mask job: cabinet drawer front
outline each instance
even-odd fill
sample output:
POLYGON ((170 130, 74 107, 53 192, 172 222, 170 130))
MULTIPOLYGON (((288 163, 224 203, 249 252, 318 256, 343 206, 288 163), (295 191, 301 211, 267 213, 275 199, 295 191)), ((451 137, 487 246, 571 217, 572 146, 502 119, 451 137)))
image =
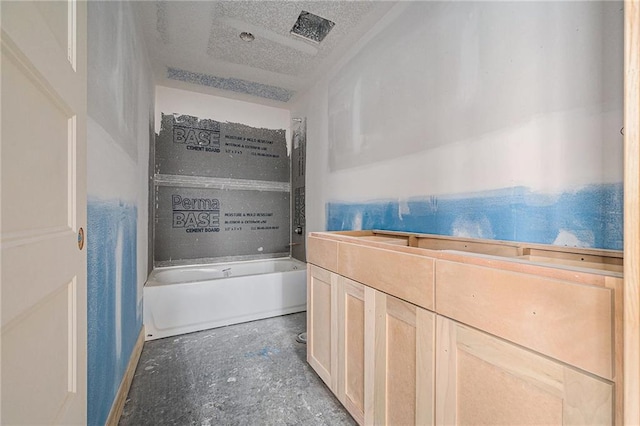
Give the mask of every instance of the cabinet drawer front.
POLYGON ((436 311, 440 314, 536 351, 608 379, 613 379, 613 293, 611 289, 585 285, 525 274, 447 261, 438 261, 436 267, 436 311))
POLYGON ((337 272, 337 262, 338 242, 309 236, 307 240, 307 262, 321 267, 334 272, 337 272))
POLYGON ((434 306, 433 297, 434 283, 434 259, 426 257, 376 248, 360 246, 346 243, 340 243, 338 259, 338 273, 361 283, 429 310, 433 310, 434 306))

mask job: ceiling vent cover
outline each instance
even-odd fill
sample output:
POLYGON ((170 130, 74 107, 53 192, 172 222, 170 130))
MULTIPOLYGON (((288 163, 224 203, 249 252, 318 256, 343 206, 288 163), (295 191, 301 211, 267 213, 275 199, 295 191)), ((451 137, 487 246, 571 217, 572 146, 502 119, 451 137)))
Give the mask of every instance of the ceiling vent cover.
POLYGON ((333 27, 335 23, 326 19, 306 11, 302 11, 290 32, 296 35, 315 42, 319 43, 323 40, 333 27))

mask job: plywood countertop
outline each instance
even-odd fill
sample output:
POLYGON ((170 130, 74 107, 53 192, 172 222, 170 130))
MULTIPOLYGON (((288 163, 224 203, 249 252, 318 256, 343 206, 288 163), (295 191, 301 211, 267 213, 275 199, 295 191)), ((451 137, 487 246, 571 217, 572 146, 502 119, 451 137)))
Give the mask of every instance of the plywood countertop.
POLYGON ((607 277, 622 278, 623 256, 622 251, 567 247, 493 240, 469 239, 426 234, 405 233, 401 232, 372 230, 368 231, 324 232, 311 232, 309 236, 311 243, 334 242, 331 246, 335 252, 328 253, 329 247, 325 248, 323 255, 336 256, 336 266, 340 243, 353 244, 421 256, 530 274, 593 285, 604 286, 607 277))

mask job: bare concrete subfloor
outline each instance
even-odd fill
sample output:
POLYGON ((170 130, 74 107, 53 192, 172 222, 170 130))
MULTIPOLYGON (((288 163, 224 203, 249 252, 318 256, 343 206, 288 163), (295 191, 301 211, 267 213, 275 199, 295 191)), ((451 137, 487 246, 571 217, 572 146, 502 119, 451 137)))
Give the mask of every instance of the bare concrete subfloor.
POLYGON ((120 422, 120 426, 166 425, 356 425, 354 421, 306 362, 306 345, 296 342, 295 337, 306 328, 306 313, 299 313, 152 341, 145 343, 120 422))

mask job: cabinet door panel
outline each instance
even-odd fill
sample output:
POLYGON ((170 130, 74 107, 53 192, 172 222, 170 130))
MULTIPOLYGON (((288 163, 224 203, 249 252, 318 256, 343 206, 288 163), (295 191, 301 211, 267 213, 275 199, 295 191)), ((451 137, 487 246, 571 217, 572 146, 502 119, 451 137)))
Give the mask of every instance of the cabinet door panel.
POLYGON ((307 276, 308 281, 307 288, 308 305, 307 320, 307 361, 314 369, 329 388, 335 391, 337 384, 337 362, 336 358, 337 332, 337 327, 335 318, 337 297, 336 289, 337 283, 337 276, 326 270, 309 264, 307 276))
POLYGON ((362 424, 364 420, 364 395, 365 353, 364 349, 365 339, 365 286, 354 281, 338 276, 338 328, 338 397, 357 422, 362 424))
POLYGON ((438 315, 437 320, 436 385, 436 424, 458 424, 570 424, 591 425, 613 424, 613 383, 569 367, 495 337, 461 325, 438 315))
POLYGON ((433 374, 434 314, 398 299, 380 292, 375 293, 375 347, 374 402, 373 413, 374 423, 392 425, 433 424, 433 374))

